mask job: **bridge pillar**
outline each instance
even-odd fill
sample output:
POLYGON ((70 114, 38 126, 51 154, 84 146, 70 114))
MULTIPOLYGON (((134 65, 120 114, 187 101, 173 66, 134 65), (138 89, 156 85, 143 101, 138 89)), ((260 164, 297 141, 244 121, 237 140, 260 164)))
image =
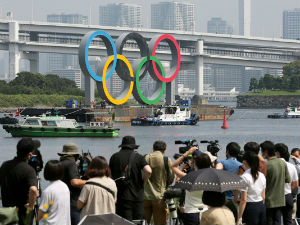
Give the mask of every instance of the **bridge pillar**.
POLYGON ((38 73, 39 71, 39 54, 37 53, 33 53, 33 57, 29 60, 30 64, 30 72, 33 73, 38 73))
POLYGON ((207 101, 203 95, 203 79, 204 69, 203 56, 202 56, 204 52, 203 47, 203 40, 198 40, 196 43, 196 54, 195 58, 196 80, 195 94, 193 98, 192 99, 192 103, 193 105, 206 104, 207 102, 207 101))
POLYGON ((85 106, 89 106, 89 107, 91 106, 92 107, 91 101, 92 102, 94 102, 95 98, 95 83, 94 79, 90 76, 86 76, 86 75, 84 76, 85 82, 85 106))
POLYGON ((13 21, 11 22, 9 22, 9 43, 10 41, 9 48, 9 80, 13 80, 16 76, 17 73, 19 73, 19 64, 21 56, 20 55, 19 47, 17 42, 19 41, 19 25, 17 22, 13 21))
POLYGON ((171 105, 175 104, 175 81, 173 82, 166 83, 166 103, 167 105, 171 105))

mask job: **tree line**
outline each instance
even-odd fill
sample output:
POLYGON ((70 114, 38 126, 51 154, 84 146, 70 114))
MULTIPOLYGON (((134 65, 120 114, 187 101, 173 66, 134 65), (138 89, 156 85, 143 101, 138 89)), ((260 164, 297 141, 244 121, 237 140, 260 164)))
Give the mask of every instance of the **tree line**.
POLYGON ((264 90, 273 90, 292 91, 299 90, 300 88, 300 60, 299 60, 292 62, 283 67, 283 76, 276 76, 276 77, 269 74, 266 74, 258 80, 255 78, 251 78, 250 80, 249 91, 255 91, 253 92, 264 90))
POLYGON ((76 83, 74 81, 64 78, 60 78, 59 76, 52 74, 42 75, 38 73, 20 72, 15 79, 7 83, 6 81, 0 80, 0 94, 15 95, 20 94, 37 95, 39 94, 52 95, 56 94, 61 95, 65 95, 84 96, 84 91, 76 87, 76 83))

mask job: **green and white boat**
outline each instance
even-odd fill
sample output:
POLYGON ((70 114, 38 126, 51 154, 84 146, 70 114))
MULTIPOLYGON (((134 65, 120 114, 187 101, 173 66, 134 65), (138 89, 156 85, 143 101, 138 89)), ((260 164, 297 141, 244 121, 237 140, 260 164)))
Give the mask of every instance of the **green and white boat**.
POLYGON ((4 129, 14 137, 111 137, 118 136, 119 132, 119 129, 110 127, 104 122, 91 122, 89 126, 80 126, 75 119, 67 119, 61 116, 42 116, 40 117, 27 117, 23 123, 21 124, 7 125, 3 125, 3 129, 4 129))

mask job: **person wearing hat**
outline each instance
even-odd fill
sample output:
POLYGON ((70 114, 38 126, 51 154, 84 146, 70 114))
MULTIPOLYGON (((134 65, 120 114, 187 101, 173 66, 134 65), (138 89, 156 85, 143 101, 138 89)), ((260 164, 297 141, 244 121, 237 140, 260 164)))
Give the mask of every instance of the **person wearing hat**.
POLYGON ((70 191, 70 196, 71 218, 71 225, 77 225, 80 221, 80 212, 77 208, 77 201, 81 191, 81 189, 86 182, 85 180, 80 179, 80 176, 76 162, 81 154, 78 150, 78 146, 74 143, 68 143, 63 146, 63 151, 57 154, 60 156, 60 161, 63 168, 64 174, 62 181, 67 185, 70 191))
POLYGON ((135 151, 140 146, 136 144, 134 136, 126 136, 122 138, 122 143, 123 144, 119 145, 120 151, 112 155, 109 164, 111 171, 112 178, 116 181, 118 191, 117 193, 116 214, 128 220, 143 220, 144 214, 144 209, 143 205, 144 197, 144 184, 146 183, 152 172, 151 167, 147 163, 144 157, 135 151), (142 176, 142 170, 145 173, 142 176))

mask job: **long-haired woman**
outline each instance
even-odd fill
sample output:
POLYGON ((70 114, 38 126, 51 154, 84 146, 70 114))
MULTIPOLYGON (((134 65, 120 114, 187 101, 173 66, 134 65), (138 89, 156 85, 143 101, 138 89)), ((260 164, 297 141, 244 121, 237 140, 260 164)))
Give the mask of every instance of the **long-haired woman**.
POLYGON ((259 171, 259 160, 258 155, 252 152, 246 152, 243 158, 243 163, 246 169, 245 173, 240 177, 245 181, 246 185, 245 189, 241 189, 241 200, 239 205, 238 224, 244 223, 248 225, 262 225, 266 224, 266 211, 264 203, 265 197, 266 179, 264 175, 259 171))

